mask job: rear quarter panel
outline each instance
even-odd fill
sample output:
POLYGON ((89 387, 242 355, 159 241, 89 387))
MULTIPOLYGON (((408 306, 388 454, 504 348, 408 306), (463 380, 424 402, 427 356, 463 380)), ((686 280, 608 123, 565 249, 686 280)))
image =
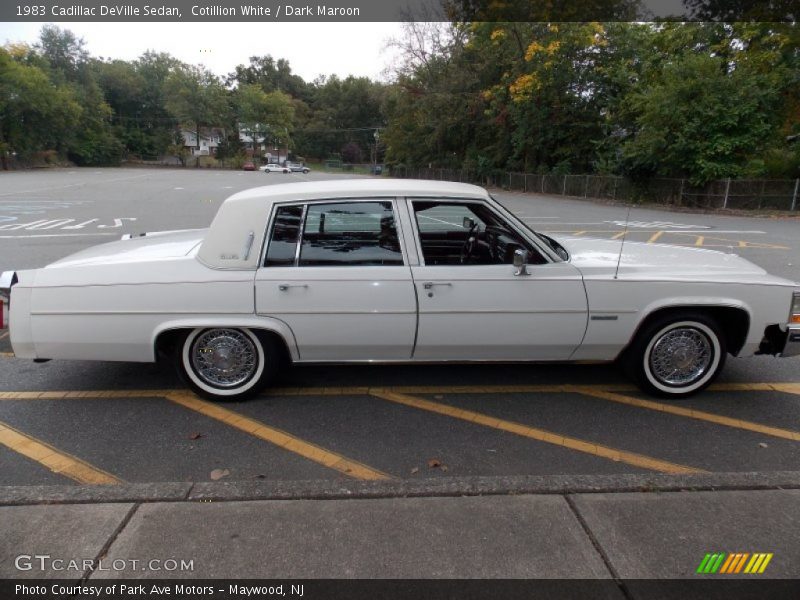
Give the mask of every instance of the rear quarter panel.
POLYGON ((153 341, 165 323, 190 318, 202 323, 212 324, 218 319, 252 316, 254 312, 253 271, 224 271, 207 268, 191 256, 172 259, 121 266, 107 265, 39 270, 30 300, 30 327, 36 355, 43 358, 132 361, 154 361, 153 341))

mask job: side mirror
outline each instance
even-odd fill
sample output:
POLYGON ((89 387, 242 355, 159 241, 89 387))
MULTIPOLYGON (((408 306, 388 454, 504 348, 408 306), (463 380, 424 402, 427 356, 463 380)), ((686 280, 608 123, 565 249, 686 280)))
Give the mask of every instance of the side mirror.
POLYGON ((530 274, 527 270, 528 252, 523 249, 518 249, 514 251, 513 260, 513 264, 516 269, 514 276, 529 276, 530 274))

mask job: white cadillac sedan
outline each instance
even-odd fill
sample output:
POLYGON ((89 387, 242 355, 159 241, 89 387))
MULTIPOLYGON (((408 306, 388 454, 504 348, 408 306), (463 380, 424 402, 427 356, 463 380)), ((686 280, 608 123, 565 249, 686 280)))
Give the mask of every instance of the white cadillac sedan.
POLYGON ((209 229, 148 233, 86 249, 40 269, 3 272, 0 288, 7 301, 3 307, 4 327, 10 317, 11 342, 17 358, 154 361, 159 353, 171 353, 188 385, 198 394, 215 399, 237 399, 253 394, 269 383, 284 365, 308 363, 489 361, 619 361, 643 390, 676 399, 706 387, 721 371, 727 355, 797 355, 800 348, 800 285, 774 276, 736 255, 695 248, 543 235, 531 230, 477 186, 445 182, 361 179, 273 185, 236 193, 221 206, 209 229))

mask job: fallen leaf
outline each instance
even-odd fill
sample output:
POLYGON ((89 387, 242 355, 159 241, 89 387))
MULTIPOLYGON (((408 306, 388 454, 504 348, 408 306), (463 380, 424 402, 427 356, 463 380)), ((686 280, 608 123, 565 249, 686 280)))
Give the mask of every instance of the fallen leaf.
POLYGON ((446 472, 448 469, 449 468, 445 465, 441 465, 440 470, 444 472, 446 472))
POLYGON ((763 442, 760 442, 759 445, 762 448, 767 448, 768 446, 768 444, 763 442))
POLYGON ((210 480, 216 481, 220 479, 229 475, 230 474, 229 470, 225 469, 213 469, 210 474, 210 480))
POLYGON ((419 470, 419 468, 417 467, 415 467, 411 469, 410 473, 413 474, 417 473, 419 470))
POLYGON ((189 439, 192 440, 196 440, 201 438, 202 437, 203 437, 201 433, 197 432, 196 432, 189 434, 189 439))
POLYGON ((437 468, 441 466, 441 462, 437 459, 429 459, 427 464, 429 468, 437 468))

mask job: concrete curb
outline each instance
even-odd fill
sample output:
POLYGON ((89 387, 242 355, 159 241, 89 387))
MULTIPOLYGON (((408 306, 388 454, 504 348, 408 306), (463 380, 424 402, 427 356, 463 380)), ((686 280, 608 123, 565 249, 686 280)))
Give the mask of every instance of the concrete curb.
POLYGON ((127 484, 117 485, 80 485, 26 486, 0 486, 0 505, 71 504, 84 503, 167 502, 186 500, 193 484, 189 483, 143 483, 127 484))
POLYGON ((371 481, 341 480, 287 481, 237 481, 225 482, 125 484, 117 486, 0 486, 0 505, 72 504, 79 503, 164 502, 222 502, 226 501, 422 497, 440 497, 498 495, 651 492, 756 490, 777 489, 800 489, 800 471, 770 472, 712 473, 679 475, 653 474, 519 476, 493 477, 456 477, 429 479, 371 481))

